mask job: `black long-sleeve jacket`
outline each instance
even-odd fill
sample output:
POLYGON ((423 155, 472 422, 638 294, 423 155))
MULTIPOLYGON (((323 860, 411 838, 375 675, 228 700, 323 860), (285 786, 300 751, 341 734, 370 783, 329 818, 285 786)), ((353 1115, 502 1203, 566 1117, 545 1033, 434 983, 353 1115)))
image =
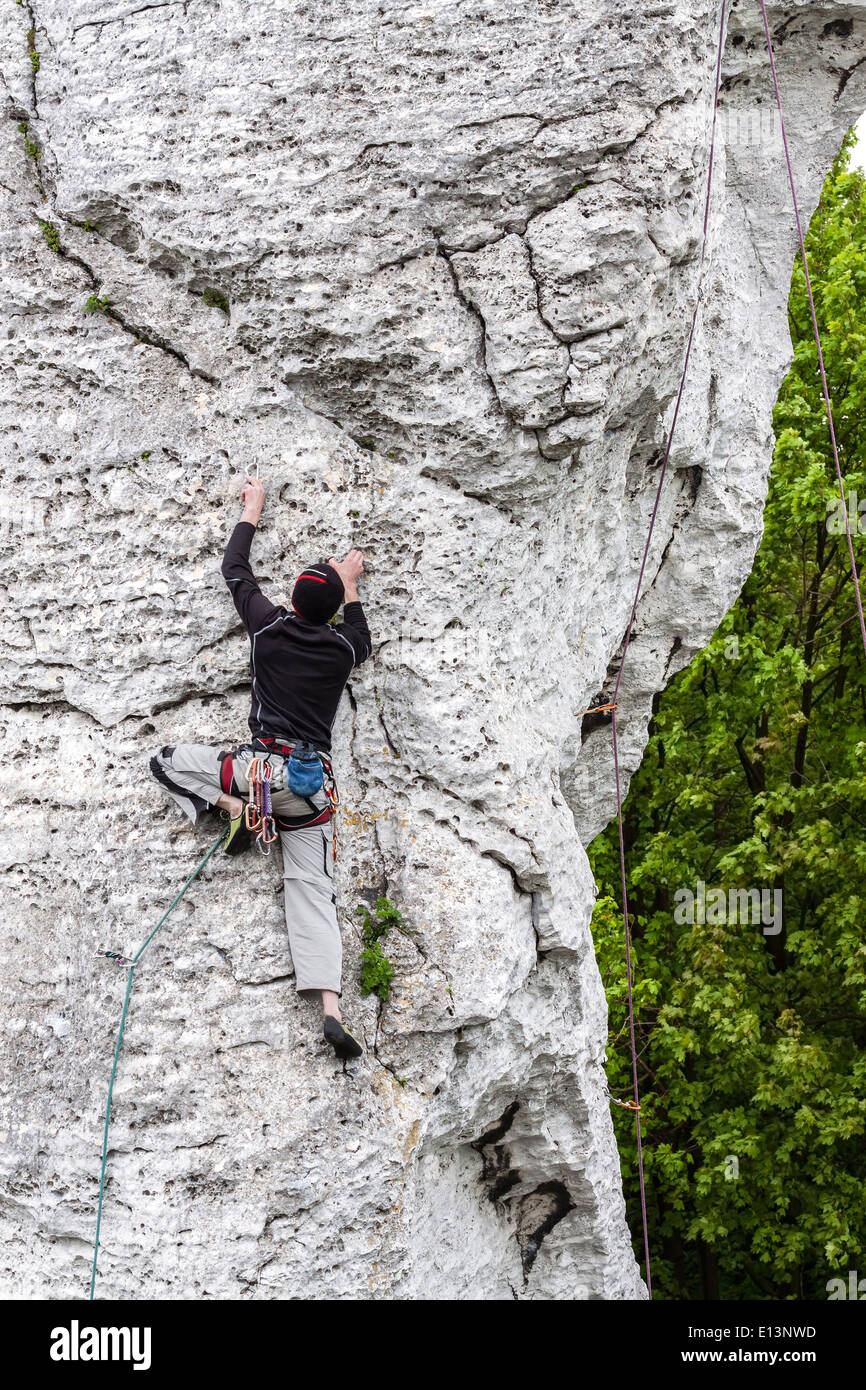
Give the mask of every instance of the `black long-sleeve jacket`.
POLYGON ((239 522, 225 549, 221 570, 251 641, 252 698, 249 725, 254 735, 271 735, 287 742, 304 741, 327 753, 330 749, 332 728, 342 693, 352 669, 371 654, 371 638, 361 604, 356 601, 345 604, 342 623, 336 626, 310 623, 282 607, 275 606, 263 595, 250 568, 249 555, 255 527, 249 522, 239 522))

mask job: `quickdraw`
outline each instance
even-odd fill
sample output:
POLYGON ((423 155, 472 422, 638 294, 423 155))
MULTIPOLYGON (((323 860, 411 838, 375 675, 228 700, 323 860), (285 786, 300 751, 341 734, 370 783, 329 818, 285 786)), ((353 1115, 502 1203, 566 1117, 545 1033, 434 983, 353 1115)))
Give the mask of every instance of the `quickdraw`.
POLYGON ((334 864, 337 860, 337 808, 339 804, 339 796, 330 761, 323 759, 326 776, 324 792, 330 806, 332 831, 332 858, 334 864))
POLYGON ((128 967, 132 965, 133 961, 118 953, 111 951, 100 951, 96 953, 96 958, 100 959, 105 958, 113 962, 120 967, 128 967))
POLYGON ((247 775, 250 788, 250 799, 245 809, 245 825, 255 835, 257 847, 262 854, 270 855, 270 846, 278 837, 276 823, 272 809, 270 784, 273 774, 273 770, 268 760, 254 756, 249 765, 247 775))
POLYGON ((632 1100, 622 1100, 615 1097, 608 1091, 608 1095, 611 1102, 623 1108, 633 1111, 640 1111, 640 1104, 632 1100))

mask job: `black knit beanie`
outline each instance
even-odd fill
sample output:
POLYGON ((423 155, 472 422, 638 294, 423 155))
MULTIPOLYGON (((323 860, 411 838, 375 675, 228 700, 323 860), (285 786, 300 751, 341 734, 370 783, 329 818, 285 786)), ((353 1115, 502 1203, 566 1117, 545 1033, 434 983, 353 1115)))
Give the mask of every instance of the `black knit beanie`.
POLYGON ((302 619, 314 623, 327 623, 338 610, 344 599, 344 587, 339 575, 332 566, 322 563, 305 568, 294 585, 291 602, 294 610, 302 619))

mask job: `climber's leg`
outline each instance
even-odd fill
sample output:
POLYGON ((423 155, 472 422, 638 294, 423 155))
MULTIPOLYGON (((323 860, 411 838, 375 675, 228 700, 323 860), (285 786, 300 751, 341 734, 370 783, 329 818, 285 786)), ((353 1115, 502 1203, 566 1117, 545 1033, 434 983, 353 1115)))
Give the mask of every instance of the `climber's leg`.
POLYGON ((150 768, 153 775, 165 788, 195 826, 207 809, 223 808, 236 818, 243 809, 242 797, 247 789, 242 766, 233 764, 231 757, 217 748, 204 745, 186 745, 166 746, 150 760, 150 768))
POLYGON ((329 824, 281 832, 283 850, 285 907, 291 954, 294 962, 297 992, 320 994, 324 1014, 323 1035, 340 1060, 351 1060, 362 1055, 363 1050, 343 1024, 339 1003, 342 956, 341 941, 330 874, 333 850, 331 828, 329 824))
POLYGON ((321 994, 323 1014, 334 1018, 339 1021, 343 1021, 339 1003, 339 995, 333 991, 327 990, 322 990, 321 994))
POLYGON ((245 803, 241 798, 222 793, 214 804, 219 808, 223 809, 227 812, 231 820, 239 819, 244 810, 245 803))
POLYGON ((283 859, 284 903, 290 950, 295 972, 297 991, 304 995, 321 995, 327 1011, 339 1016, 338 999, 341 989, 342 948, 331 875, 332 859, 332 837, 330 824, 319 825, 280 831, 283 859))

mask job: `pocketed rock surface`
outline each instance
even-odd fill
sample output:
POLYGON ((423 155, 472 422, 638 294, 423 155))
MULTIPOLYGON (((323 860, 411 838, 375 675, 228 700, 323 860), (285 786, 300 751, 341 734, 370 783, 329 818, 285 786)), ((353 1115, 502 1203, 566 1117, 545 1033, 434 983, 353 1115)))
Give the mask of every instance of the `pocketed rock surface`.
MULTIPOLYGON (((609 0, 492 0, 485 4, 195 0, 160 4, 6 1, 0 10, 2 578, 2 1112, 2 1293, 11 1298, 81 1298, 88 1291, 103 1113, 125 976, 96 952, 135 951, 220 829, 216 820, 194 832, 147 773, 153 749, 195 740, 233 747, 247 734, 247 647, 218 570, 244 473, 257 464, 269 495, 253 558, 266 593, 284 602, 299 566, 358 544, 368 557, 364 591, 375 657, 354 674, 335 731, 345 1012, 367 1052, 344 1070, 322 1042, 315 1010, 294 995, 277 860, 214 858, 140 962, 115 1093, 97 1295, 125 1299, 639 1299, 646 1296, 630 1244, 603 1068, 607 1009, 588 931, 595 890, 584 848, 615 810, 609 724, 577 713, 611 694, 696 296, 719 12, 704 0, 624 7, 609 0), (410 932, 387 938, 396 973, 389 1002, 359 996, 359 906, 381 894, 399 906, 410 932)), ((640 761, 654 694, 706 642, 746 578, 760 537, 771 445, 771 407, 791 354, 785 315, 795 236, 758 4, 734 0, 726 32, 708 253, 690 373, 619 701, 624 779, 640 761)), ((844 131, 866 106, 864 5, 784 2, 770 8, 802 209, 808 216, 844 131)))

